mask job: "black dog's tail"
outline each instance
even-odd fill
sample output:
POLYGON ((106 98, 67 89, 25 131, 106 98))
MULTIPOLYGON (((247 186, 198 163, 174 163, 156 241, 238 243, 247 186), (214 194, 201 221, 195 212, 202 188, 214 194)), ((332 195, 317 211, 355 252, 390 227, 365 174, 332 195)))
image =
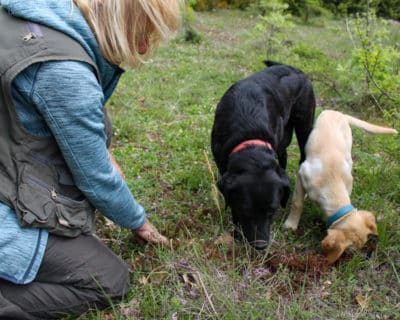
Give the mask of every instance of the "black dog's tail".
POLYGON ((269 60, 265 60, 263 61, 265 65, 269 67, 269 66, 278 65, 283 65, 280 63, 269 60))

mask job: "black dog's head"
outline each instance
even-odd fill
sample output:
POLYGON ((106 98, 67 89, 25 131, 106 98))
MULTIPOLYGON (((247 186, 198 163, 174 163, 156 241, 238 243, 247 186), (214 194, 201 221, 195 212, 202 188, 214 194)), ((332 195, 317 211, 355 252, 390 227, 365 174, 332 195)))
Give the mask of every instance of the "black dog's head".
POLYGON ((223 195, 226 203, 231 209, 234 224, 237 230, 234 235, 238 236, 242 233, 249 243, 253 245, 256 249, 264 249, 268 244, 272 219, 279 207, 285 207, 289 197, 290 189, 289 179, 284 170, 279 166, 272 153, 262 148, 255 147, 230 155, 227 170, 216 184, 223 195))

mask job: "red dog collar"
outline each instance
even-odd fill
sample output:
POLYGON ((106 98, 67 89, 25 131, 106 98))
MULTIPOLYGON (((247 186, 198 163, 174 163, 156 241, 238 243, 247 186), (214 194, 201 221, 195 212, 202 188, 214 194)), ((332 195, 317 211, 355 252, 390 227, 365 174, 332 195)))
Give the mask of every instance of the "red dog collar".
POLYGON ((259 139, 250 139, 252 140, 247 140, 242 142, 235 147, 232 151, 231 153, 234 153, 244 149, 252 145, 262 146, 266 147, 271 150, 272 150, 272 148, 271 144, 259 139))

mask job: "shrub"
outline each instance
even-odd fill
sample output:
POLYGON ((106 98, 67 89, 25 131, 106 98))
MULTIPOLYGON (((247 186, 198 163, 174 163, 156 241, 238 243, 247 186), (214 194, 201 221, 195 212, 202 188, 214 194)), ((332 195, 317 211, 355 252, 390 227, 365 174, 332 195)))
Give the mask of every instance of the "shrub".
POLYGON ((328 14, 328 10, 323 7, 323 4, 321 0, 299 0, 301 1, 293 0, 289 0, 287 1, 288 5, 288 8, 291 13, 296 16, 301 17, 304 22, 308 22, 310 17, 315 16, 319 16, 328 14))
POLYGON ((198 11, 204 11, 216 9, 224 9, 228 8, 233 9, 241 9, 243 10, 247 8, 250 4, 255 2, 255 0, 198 0, 194 2, 193 8, 198 11))
POLYGON ((381 19, 377 18, 373 10, 363 14, 357 14, 355 18, 347 20, 348 32, 352 40, 354 48, 352 52, 352 59, 346 69, 346 77, 358 82, 362 90, 359 94, 367 105, 372 105, 386 117, 390 118, 394 116, 400 118, 399 110, 400 100, 400 96, 398 93, 400 90, 400 54, 395 46, 388 38, 388 33, 387 22, 381 19))
POLYGON ((396 19, 400 19, 400 0, 381 0, 377 1, 355 0, 323 0, 323 6, 328 9, 336 15, 344 16, 354 14, 361 12, 365 12, 368 7, 375 10, 380 17, 396 19))
POLYGON ((269 60, 276 50, 281 47, 282 40, 281 35, 290 30, 293 25, 290 20, 291 15, 287 11, 288 5, 279 0, 259 0, 255 6, 256 10, 261 13, 259 17, 260 18, 260 22, 256 24, 255 31, 255 38, 264 38, 265 54, 269 60))
POLYGON ((184 19, 183 24, 183 28, 184 40, 188 42, 195 43, 199 43, 202 39, 202 37, 200 33, 195 29, 194 24, 196 19, 195 14, 193 10, 193 7, 197 1, 195 0, 187 0, 186 2, 184 19))

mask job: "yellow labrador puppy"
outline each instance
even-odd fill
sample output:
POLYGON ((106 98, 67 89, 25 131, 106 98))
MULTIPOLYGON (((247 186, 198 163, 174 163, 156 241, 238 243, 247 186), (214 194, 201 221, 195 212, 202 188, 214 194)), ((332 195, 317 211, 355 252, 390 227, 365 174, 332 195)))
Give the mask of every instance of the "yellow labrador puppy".
POLYGON ((351 245, 361 248, 366 242, 369 234, 378 235, 374 214, 368 211, 355 209, 351 204, 350 197, 353 183, 351 150, 352 146, 352 134, 350 125, 361 128, 370 133, 381 134, 396 134, 397 130, 377 126, 333 110, 326 110, 320 114, 308 139, 305 150, 306 154, 306 159, 301 165, 298 173, 292 205, 290 214, 284 224, 285 228, 297 229, 303 207, 304 200, 306 195, 318 203, 325 213, 328 219, 328 233, 322 242, 322 251, 330 264, 335 262, 342 254, 347 247, 351 245))

